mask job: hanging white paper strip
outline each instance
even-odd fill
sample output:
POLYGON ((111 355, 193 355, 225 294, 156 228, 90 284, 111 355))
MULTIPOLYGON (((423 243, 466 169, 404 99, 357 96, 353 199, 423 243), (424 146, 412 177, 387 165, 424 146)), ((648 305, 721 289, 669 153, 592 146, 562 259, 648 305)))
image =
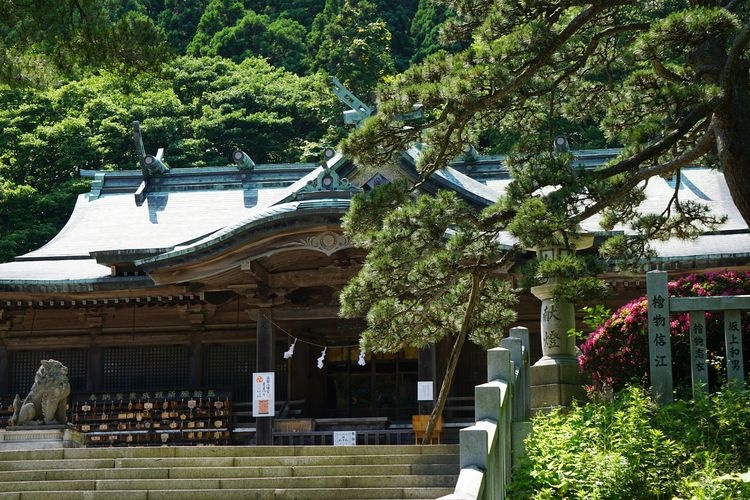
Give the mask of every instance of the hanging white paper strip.
POLYGON ((326 355, 327 347, 324 347, 323 352, 322 350, 321 355, 317 360, 317 368, 322 369, 324 364, 324 360, 326 355))
POLYGON ((296 346, 297 338, 294 338, 294 340, 287 351, 283 354, 284 359, 289 359, 293 356, 295 347, 296 346))

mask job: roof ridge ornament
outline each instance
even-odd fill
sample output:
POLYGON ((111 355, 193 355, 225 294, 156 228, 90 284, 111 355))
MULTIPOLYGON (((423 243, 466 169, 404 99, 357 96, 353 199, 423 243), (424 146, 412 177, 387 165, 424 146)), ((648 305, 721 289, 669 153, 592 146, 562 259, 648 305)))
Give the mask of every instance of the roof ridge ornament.
POLYGON ((248 154, 241 150, 237 150, 233 152, 232 157, 233 160, 240 170, 250 170, 254 168, 256 164, 253 161, 248 154))
POLYGON ((163 162, 164 148, 158 148, 156 155, 146 155, 143 143, 139 121, 132 121, 134 140, 136 152, 143 175, 144 179, 148 179, 152 176, 163 174, 169 171, 169 167, 163 162))
MULTIPOLYGON (((343 112, 344 123, 348 125, 354 125, 358 128, 365 119, 375 114, 376 110, 374 106, 370 106, 365 104, 354 94, 343 85, 336 76, 330 76, 331 90, 338 99, 344 104, 351 108, 343 112)), ((421 120, 424 116, 424 111, 422 103, 416 103, 412 105, 412 111, 395 116, 396 120, 405 122, 410 121, 421 120)))
POLYGON ((169 171, 169 167, 162 161, 164 154, 164 148, 158 148, 156 155, 147 155, 144 148, 139 121, 132 121, 135 147, 143 177, 142 181, 134 194, 136 205, 140 206, 146 198, 149 181, 151 177, 164 174, 169 171))
POLYGON ((308 181, 306 185, 300 190, 300 193, 313 193, 335 191, 343 191, 358 192, 361 190, 352 184, 347 178, 343 178, 332 168, 328 167, 328 161, 332 159, 336 153, 334 149, 330 148, 326 148, 323 153, 324 158, 320 165, 322 170, 315 179, 308 181))
POLYGON ((365 104, 343 85, 336 76, 330 76, 329 78, 332 84, 331 89, 335 96, 343 103, 351 108, 343 112, 344 123, 350 125, 354 125, 358 127, 365 119, 376 113, 374 108, 365 104))

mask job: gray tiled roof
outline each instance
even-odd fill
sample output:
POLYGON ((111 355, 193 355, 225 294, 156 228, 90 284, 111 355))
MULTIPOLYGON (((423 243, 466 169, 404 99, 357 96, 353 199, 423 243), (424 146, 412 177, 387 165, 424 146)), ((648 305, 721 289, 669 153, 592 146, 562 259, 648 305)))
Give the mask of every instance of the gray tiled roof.
POLYGON ((76 278, 82 280, 90 280, 110 276, 111 272, 108 266, 100 265, 93 259, 63 259, 57 260, 44 261, 43 264, 38 261, 9 262, 0 264, 0 275, 3 281, 9 281, 17 283, 51 280, 51 281, 76 278))
MULTIPOLYGON (((698 166, 682 168, 680 183, 679 198, 683 201, 695 201, 708 205, 714 215, 727 215, 727 221, 713 234, 707 234, 695 240, 684 240, 674 239, 653 242, 653 248, 658 252, 657 260, 696 260, 708 258, 750 257, 750 235, 747 225, 733 202, 722 173, 714 169, 698 166)), ((483 199, 497 200, 506 189, 511 179, 502 163, 504 158, 484 156, 475 161, 457 161, 451 164, 457 170, 465 172, 472 177, 469 182, 465 180, 466 175, 442 175, 443 179, 449 183, 458 191, 470 190, 483 199)), ((660 213, 664 210, 666 201, 673 195, 676 185, 675 178, 653 177, 645 186, 646 199, 639 209, 644 213, 660 213)), ((593 151, 574 151, 574 164, 589 167, 600 165, 614 157, 618 150, 597 150, 593 151)), ((601 216, 597 214, 582 222, 581 229, 600 234, 602 230, 599 224, 601 216)), ((497 240, 508 247, 518 241, 509 234, 501 234, 497 240)), ((619 224, 613 231, 634 234, 632 228, 619 224)))
POLYGON ((208 235, 256 211, 258 207, 267 205, 279 188, 251 189, 162 192, 149 193, 146 199, 140 206, 136 205, 132 194, 107 194, 91 200, 86 194, 79 197, 72 217, 60 233, 44 246, 21 257, 24 260, 66 256, 78 257, 87 256, 93 251, 159 248, 171 248, 176 245, 208 235))
MULTIPOLYGON (((319 174, 322 168, 314 164, 285 164, 281 165, 258 165, 251 171, 228 167, 189 169, 173 168, 168 175, 152 179, 144 203, 137 204, 133 194, 142 180, 138 171, 97 173, 92 193, 80 196, 69 222, 54 239, 39 249, 20 257, 14 262, 0 264, 0 289, 10 284, 59 284, 108 283, 124 279, 111 277, 109 267, 97 263, 93 256, 106 257, 113 253, 122 254, 150 267, 208 249, 249 231, 267 219, 325 210, 344 213, 349 200, 341 199, 296 200, 294 195, 319 174)), ((694 241, 656 242, 654 246, 663 259, 682 259, 712 256, 733 256, 750 255, 750 235, 742 218, 732 202, 722 173, 702 167, 683 168, 680 199, 706 202, 715 212, 728 215, 728 221, 719 234, 708 234, 694 241)), ((481 156, 472 161, 455 161, 431 180, 433 188, 452 188, 477 205, 488 205, 499 198, 511 180, 501 157, 481 156)), ((645 211, 661 211, 665 200, 672 195, 675 182, 656 177, 648 182, 647 201, 640 207, 645 211)), ((601 164, 616 156, 617 150, 573 151, 576 164, 588 167, 601 164)), ((596 215, 583 223, 582 228, 600 233, 596 215)), ((329 166, 342 165, 345 159, 339 155, 328 161, 329 166)), ((504 234, 500 239, 503 244, 513 244, 513 238, 504 234)), ((405 157, 409 164, 419 152, 415 150, 405 157)), ((150 279, 142 276, 134 280, 141 284, 150 279)), ((629 232, 629 228, 618 226, 617 231, 629 232)))

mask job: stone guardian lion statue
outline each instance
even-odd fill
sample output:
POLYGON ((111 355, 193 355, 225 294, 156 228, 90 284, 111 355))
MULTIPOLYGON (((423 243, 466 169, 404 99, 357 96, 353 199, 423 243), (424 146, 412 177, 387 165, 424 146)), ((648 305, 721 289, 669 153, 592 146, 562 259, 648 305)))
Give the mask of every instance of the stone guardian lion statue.
POLYGON ((14 413, 9 423, 16 426, 27 424, 44 424, 49 425, 66 423, 67 419, 66 411, 67 399, 71 391, 68 375, 68 368, 58 361, 50 359, 41 361, 41 365, 36 373, 34 383, 25 399, 21 403, 21 398, 17 394, 13 403, 14 413))

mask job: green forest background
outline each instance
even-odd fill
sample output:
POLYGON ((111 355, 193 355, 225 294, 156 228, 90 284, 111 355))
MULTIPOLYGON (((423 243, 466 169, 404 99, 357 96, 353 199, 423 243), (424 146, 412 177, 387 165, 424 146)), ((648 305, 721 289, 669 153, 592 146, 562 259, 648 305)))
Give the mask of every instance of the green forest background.
MULTIPOLYGON (((0 34, 4 42, 0 50, 0 131, 0 263, 41 246, 59 231, 71 213, 77 194, 88 190, 87 182, 77 177, 80 169, 120 169, 137 167, 130 122, 140 121, 148 154, 164 146, 166 162, 172 166, 226 165, 233 149, 245 149, 257 164, 318 160, 324 147, 336 145, 347 133, 341 114, 344 107, 329 90, 328 75, 334 75, 365 102, 374 103, 375 85, 440 49, 439 28, 452 13, 428 0, 325 0, 252 1, 248 0, 110 0, 103 2, 32 2, 25 4, 0 0, 0 34), (76 23, 89 31, 75 32, 76 23), (47 31, 35 38, 41 27, 47 31)), ((567 126, 579 148, 606 145, 597 127, 567 126)), ((485 153, 500 153, 510 141, 488 133, 482 146, 485 153)), ((564 123, 557 132, 567 131, 564 123)))

